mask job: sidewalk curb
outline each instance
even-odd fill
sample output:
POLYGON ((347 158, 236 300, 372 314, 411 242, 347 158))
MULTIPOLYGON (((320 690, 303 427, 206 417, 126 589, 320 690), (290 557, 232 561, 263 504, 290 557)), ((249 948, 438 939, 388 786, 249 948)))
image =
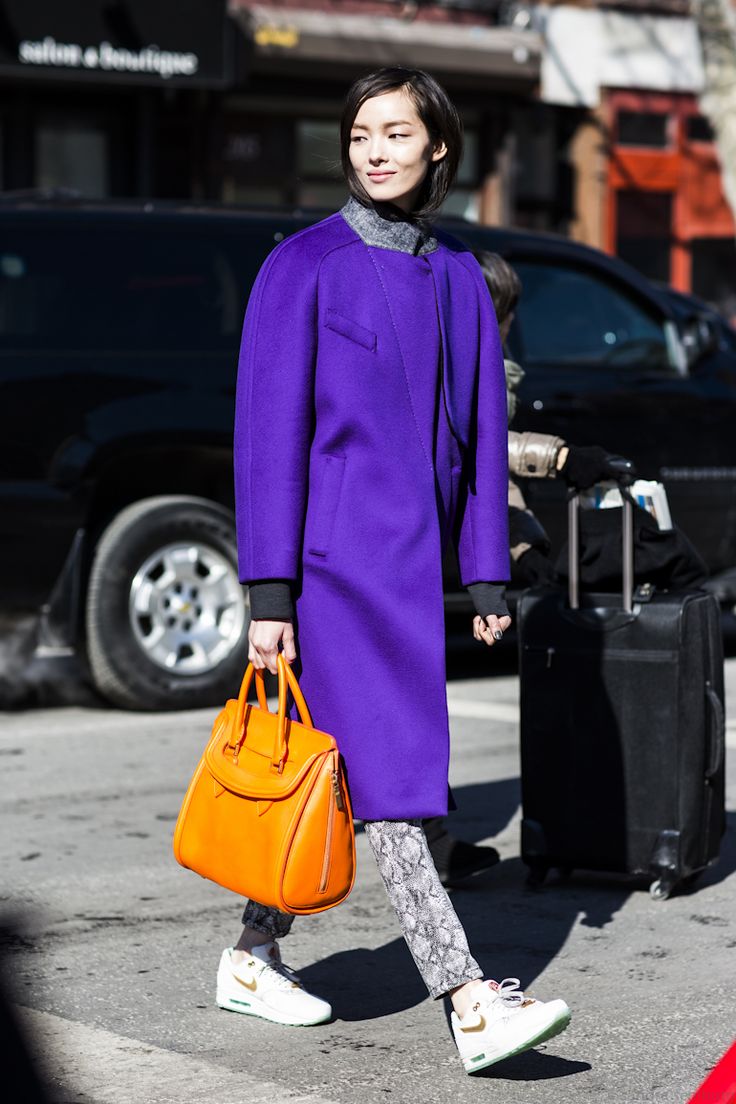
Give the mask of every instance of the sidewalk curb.
POLYGON ((181 1053, 167 1050, 99 1028, 26 1007, 16 1006, 19 1020, 32 1048, 37 1050, 41 1076, 54 1091, 54 1098, 108 1104, 184 1104, 214 1100, 221 1104, 286 1104, 336 1104, 331 1100, 318 1095, 294 1093, 278 1083, 254 1080, 245 1072, 239 1073, 181 1053))

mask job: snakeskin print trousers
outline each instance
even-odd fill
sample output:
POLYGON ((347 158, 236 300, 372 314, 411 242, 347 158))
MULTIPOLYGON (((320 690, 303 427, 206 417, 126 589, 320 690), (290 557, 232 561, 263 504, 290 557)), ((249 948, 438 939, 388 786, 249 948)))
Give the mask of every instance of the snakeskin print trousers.
MULTIPOLYGON (((437 999, 458 985, 484 976, 470 952, 465 932, 436 871, 420 820, 404 821, 364 821, 365 832, 373 852, 390 901, 396 912, 407 944, 431 997, 437 999)), ((248 900, 241 920, 244 925, 277 939, 288 934, 295 916, 248 900)))

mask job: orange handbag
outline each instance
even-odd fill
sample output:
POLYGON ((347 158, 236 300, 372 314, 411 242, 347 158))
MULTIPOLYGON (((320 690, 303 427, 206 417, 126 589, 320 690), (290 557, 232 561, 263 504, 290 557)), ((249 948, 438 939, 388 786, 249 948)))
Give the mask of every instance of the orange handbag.
POLYGON ((355 839, 351 806, 335 738, 315 728, 296 678, 282 654, 278 652, 278 712, 274 715, 267 707, 263 670, 255 670, 258 705, 246 702, 254 671, 252 663, 247 666, 237 700, 229 699, 215 721, 212 734, 187 791, 174 829, 173 853, 180 864, 241 895, 291 914, 317 913, 341 903, 351 891, 355 875, 355 839), (302 722, 291 720, 286 714, 287 688, 291 690, 302 722))

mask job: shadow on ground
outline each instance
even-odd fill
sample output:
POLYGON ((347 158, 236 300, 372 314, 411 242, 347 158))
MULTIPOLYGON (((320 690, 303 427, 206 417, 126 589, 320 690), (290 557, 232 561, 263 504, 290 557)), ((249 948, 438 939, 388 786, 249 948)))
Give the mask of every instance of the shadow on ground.
POLYGON ((536 1081, 557 1079, 589 1071, 593 1067, 587 1062, 570 1060, 554 1055, 546 1054, 539 1050, 531 1050, 474 1074, 476 1079, 501 1079, 505 1081, 536 1081))
MULTIPOLYGON (((596 934, 611 924, 631 893, 647 893, 649 880, 580 871, 563 880, 552 874, 541 889, 529 889, 526 884, 526 868, 519 857, 505 861, 452 892, 452 901, 465 928, 473 953, 488 977, 518 976, 527 990, 558 955, 576 922, 590 930, 590 963, 580 959, 574 969, 594 974, 596 970, 596 934)), ((359 948, 335 954, 300 971, 308 987, 330 989, 335 1016, 343 1020, 369 1020, 408 1010, 426 999, 426 992, 401 936, 374 950, 359 948), (375 986, 376 977, 391 978, 391 985, 375 986), (355 992, 361 992, 361 1002, 356 1005, 355 992)), ((513 778, 491 783, 458 788, 455 792, 459 807, 451 822, 453 833, 473 841, 498 834, 507 826, 519 804, 519 779, 513 778)), ((719 862, 705 871, 694 885, 680 892, 690 896, 701 888, 724 880, 736 870, 736 813, 729 813, 719 862)), ((538 1078, 547 1078, 579 1072, 589 1067, 539 1055, 538 1078)), ((534 1080, 536 1076, 525 1061, 517 1073, 520 1078, 534 1080)), ((512 1063, 504 1064, 503 1077, 514 1077, 512 1063)), ((666 910, 667 902, 651 902, 651 909, 666 910)))

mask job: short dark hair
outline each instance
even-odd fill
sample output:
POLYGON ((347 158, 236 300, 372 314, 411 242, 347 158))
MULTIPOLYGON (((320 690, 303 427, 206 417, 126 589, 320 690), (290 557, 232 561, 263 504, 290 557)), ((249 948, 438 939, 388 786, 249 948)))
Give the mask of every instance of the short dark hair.
MULTIPOLYGON (((400 66, 391 66, 378 69, 355 80, 347 92, 340 123, 340 140, 342 169, 351 194, 365 206, 373 206, 374 202, 360 182, 350 160, 350 141, 353 124, 360 108, 366 100, 380 94, 397 89, 405 89, 415 105, 418 115, 426 127, 433 146, 443 141, 448 149, 445 156, 438 161, 431 162, 416 201, 412 216, 418 219, 427 219, 440 209, 454 181, 463 152, 463 124, 458 112, 444 88, 426 71, 400 66)), ((385 208, 394 206, 387 202, 385 208)))
POLYGON ((510 313, 515 309, 522 291, 522 285, 519 277, 511 265, 499 254, 483 250, 476 250, 472 253, 480 265, 493 302, 498 323, 501 324, 510 313))

